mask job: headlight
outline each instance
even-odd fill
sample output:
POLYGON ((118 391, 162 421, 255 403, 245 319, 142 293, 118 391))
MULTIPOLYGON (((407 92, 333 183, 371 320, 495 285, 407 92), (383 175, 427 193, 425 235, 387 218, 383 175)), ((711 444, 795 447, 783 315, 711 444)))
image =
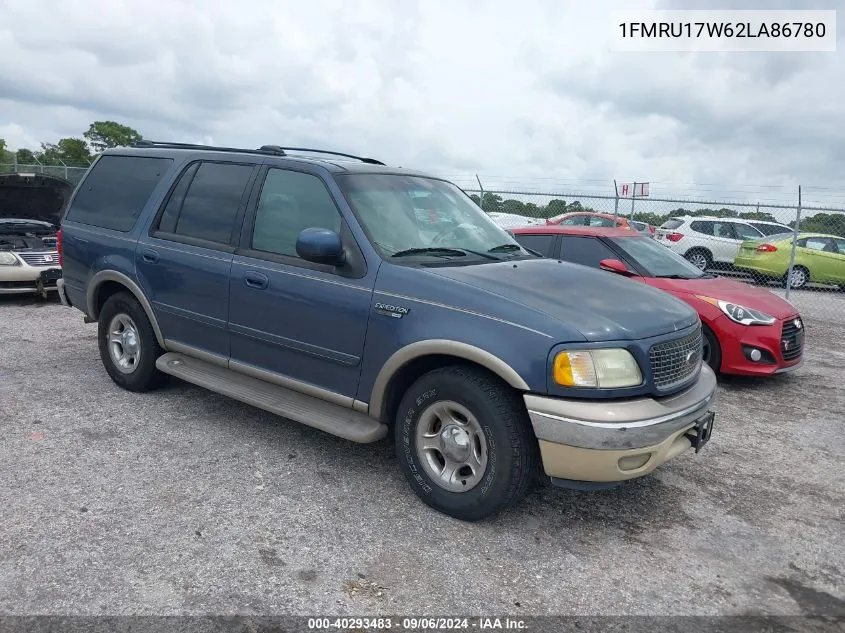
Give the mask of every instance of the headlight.
POLYGON ((20 265, 18 260, 11 252, 5 251, 0 251, 0 265, 6 265, 11 266, 20 265))
POLYGON ((572 387, 615 388, 636 386, 642 384, 642 374, 634 357, 626 349, 598 349, 596 350, 582 350, 564 351, 557 354, 554 360, 553 369, 555 382, 563 386, 572 387))
POLYGON ((777 320, 772 316, 760 311, 756 310, 734 303, 705 296, 697 295, 698 298, 703 300, 716 306, 734 322, 745 325, 771 325, 777 320))

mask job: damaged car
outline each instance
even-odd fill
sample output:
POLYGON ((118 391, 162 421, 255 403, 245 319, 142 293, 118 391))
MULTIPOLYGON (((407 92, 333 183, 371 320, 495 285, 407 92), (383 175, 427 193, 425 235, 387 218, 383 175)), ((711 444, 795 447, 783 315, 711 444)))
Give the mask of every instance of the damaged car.
POLYGON ((57 289, 57 281, 63 276, 57 245, 58 223, 70 185, 58 179, 37 175, 15 174, 0 177, 0 294, 40 294, 44 297, 57 289))

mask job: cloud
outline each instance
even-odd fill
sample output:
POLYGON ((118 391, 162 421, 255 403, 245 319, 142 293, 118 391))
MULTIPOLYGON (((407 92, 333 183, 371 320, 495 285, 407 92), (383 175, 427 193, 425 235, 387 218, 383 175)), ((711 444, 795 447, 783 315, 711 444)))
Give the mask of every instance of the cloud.
MULTIPOLYGON (((613 180, 650 179, 658 192, 675 193, 686 183, 718 183, 735 197, 755 185, 842 184, 845 79, 840 54, 674 54, 609 52, 612 1, 509 0, 423 1, 364 0, 289 2, 258 0, 240 4, 222 0, 178 0, 146 4, 131 0, 6 0, 0 10, 0 131, 12 147, 80 135, 94 119, 114 119, 137 128, 148 138, 252 146, 268 143, 315 146, 375 156, 392 164, 412 166, 468 180, 469 174, 482 173, 490 184, 537 188, 556 186, 607 189, 613 180)), ((832 8, 831 2, 795 1, 790 6, 832 8)), ((659 3, 662 8, 690 8, 693 3, 671 0, 659 3)), ((652 1, 630 1, 630 8, 652 8, 652 1)))

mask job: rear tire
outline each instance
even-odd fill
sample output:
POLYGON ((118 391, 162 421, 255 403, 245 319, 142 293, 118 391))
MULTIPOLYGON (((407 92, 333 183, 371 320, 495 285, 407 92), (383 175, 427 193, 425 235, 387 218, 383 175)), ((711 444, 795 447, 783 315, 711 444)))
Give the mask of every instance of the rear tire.
POLYGON ((142 392, 156 388, 164 382, 166 376, 157 369, 155 364, 156 360, 163 352, 157 341, 152 325, 139 302, 130 293, 120 292, 108 298, 100 311, 98 322, 98 343, 101 359, 108 374, 117 385, 129 391, 142 392))
POLYGON ((406 392, 399 407, 396 422, 395 445, 401 468, 414 492, 431 508, 460 520, 476 521, 489 517, 519 502, 526 494, 538 475, 540 461, 539 448, 522 399, 509 386, 482 370, 471 367, 451 366, 431 371, 419 378, 406 392))
POLYGON ((702 271, 706 271, 713 266, 713 261, 711 253, 705 249, 699 248, 692 248, 683 255, 688 261, 702 271))
POLYGON ((720 344, 717 337, 707 325, 703 325, 704 342, 703 359, 715 373, 719 374, 721 370, 722 354, 720 344))
POLYGON ((803 266, 794 266, 792 272, 792 279, 788 280, 789 271, 786 272, 782 280, 783 287, 789 287, 792 289, 800 289, 806 287, 810 281, 810 274, 808 269, 803 266))

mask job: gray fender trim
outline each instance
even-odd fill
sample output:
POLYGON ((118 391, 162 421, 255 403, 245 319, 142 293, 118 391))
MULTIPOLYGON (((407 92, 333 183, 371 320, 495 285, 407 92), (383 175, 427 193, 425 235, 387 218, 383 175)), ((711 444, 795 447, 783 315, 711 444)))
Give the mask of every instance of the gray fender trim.
POLYGON ((139 286, 125 274, 112 270, 104 270, 95 274, 88 283, 86 296, 87 310, 88 315, 96 320, 98 316, 96 308, 96 299, 100 287, 104 282, 113 281, 125 286, 134 296, 142 306, 151 324, 159 344, 163 349, 168 350, 150 303, 139 286))
POLYGON ((369 415, 377 419, 380 418, 387 388, 391 379, 402 366, 419 357, 430 355, 448 355, 464 359, 485 367, 516 389, 528 392, 529 386, 513 368, 496 356, 478 347, 457 341, 445 339, 430 339, 412 343, 394 352, 384 364, 375 380, 369 404, 369 415))

